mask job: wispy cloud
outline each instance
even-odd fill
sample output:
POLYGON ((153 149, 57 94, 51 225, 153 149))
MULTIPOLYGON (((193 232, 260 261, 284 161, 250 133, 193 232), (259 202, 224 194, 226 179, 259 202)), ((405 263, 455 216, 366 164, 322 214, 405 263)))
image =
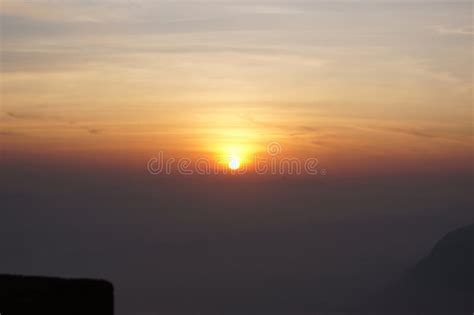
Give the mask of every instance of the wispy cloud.
POLYGON ((246 114, 241 117, 248 122, 256 126, 265 128, 282 130, 289 133, 291 135, 298 135, 308 133, 313 133, 318 132, 324 130, 324 128, 317 127, 313 126, 303 125, 296 125, 282 124, 271 122, 267 122, 255 119, 251 114, 246 114))
POLYGON ((406 135, 411 136, 425 138, 435 138, 439 137, 438 135, 432 132, 430 132, 426 130, 418 129, 411 127, 397 127, 377 126, 372 126, 368 127, 359 127, 362 129, 368 129, 370 130, 380 132, 378 131, 384 132, 397 133, 406 135))
POLYGON ((90 134, 95 135, 101 134, 103 131, 102 129, 92 128, 87 128, 87 130, 90 134))
POLYGON ((33 111, 8 111, 4 113, 6 117, 12 120, 27 121, 31 121, 42 122, 40 121, 49 122, 64 122, 71 123, 71 120, 69 120, 64 117, 58 116, 60 115, 47 114, 39 112, 33 111))
POLYGON ((450 132, 440 127, 420 127, 404 125, 383 126, 375 125, 371 125, 367 126, 359 126, 358 129, 363 130, 371 131, 377 133, 383 132, 407 136, 421 139, 432 140, 443 140, 454 141, 464 143, 470 143, 471 141, 469 137, 458 131, 456 132, 450 132))
POLYGON ((438 26, 435 28, 438 33, 442 35, 463 35, 470 36, 474 35, 474 27, 471 25, 472 26, 456 27, 438 26))
POLYGON ((272 4, 262 5, 249 4, 247 5, 232 5, 227 7, 229 11, 250 14, 273 15, 291 15, 300 14, 304 13, 304 10, 293 6, 271 5, 272 4))
POLYGON ((3 137, 9 137, 24 136, 24 134, 17 132, 6 130, 2 130, 4 131, 0 131, 0 136, 3 137))
POLYGON ((34 120, 48 118, 48 117, 41 115, 32 113, 20 112, 6 112, 7 117, 9 117, 13 119, 24 120, 34 120))
MULTIPOLYGON (((73 119, 68 119, 65 117, 56 116, 33 112, 17 112, 9 111, 5 112, 5 116, 10 120, 17 121, 14 126, 18 127, 19 121, 24 121, 25 123, 29 123, 33 122, 37 124, 48 126, 52 123, 54 123, 61 128, 66 128, 70 129, 83 130, 92 135, 98 135, 103 133, 104 129, 93 126, 85 126, 73 119)), ((10 131, 2 131, 2 136, 15 136, 20 134, 10 131)))

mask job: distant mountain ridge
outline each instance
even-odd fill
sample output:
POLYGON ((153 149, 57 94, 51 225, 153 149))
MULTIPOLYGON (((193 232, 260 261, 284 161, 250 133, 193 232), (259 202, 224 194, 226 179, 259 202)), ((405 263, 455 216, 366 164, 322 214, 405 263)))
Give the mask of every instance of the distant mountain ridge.
POLYGON ((423 258, 416 266, 408 271, 402 279, 392 284, 379 295, 375 297, 370 304, 388 311, 414 311, 418 312, 429 311, 430 313, 457 314, 474 314, 474 223, 451 232, 438 241, 427 257, 423 258))
MULTIPOLYGON (((429 254, 408 271, 403 277, 366 302, 355 305, 346 301, 338 295, 339 308, 356 311, 360 315, 368 312, 372 314, 421 314, 470 315, 474 313, 474 223, 450 232, 437 242, 429 254)), ((0 314, 5 315, 42 314, 63 315, 95 314, 106 315, 113 314, 114 308, 113 285, 105 280, 76 279, 67 279, 39 277, 0 275, 0 314)), ((306 304, 307 300, 297 295, 292 299, 316 311, 335 309, 337 305, 306 304)), ((241 306, 245 308, 245 302, 241 306)))
POLYGON ((419 262, 411 272, 414 281, 430 286, 463 291, 474 291, 474 263, 473 259, 474 253, 474 224, 472 224, 449 233, 438 242, 428 256, 419 262))

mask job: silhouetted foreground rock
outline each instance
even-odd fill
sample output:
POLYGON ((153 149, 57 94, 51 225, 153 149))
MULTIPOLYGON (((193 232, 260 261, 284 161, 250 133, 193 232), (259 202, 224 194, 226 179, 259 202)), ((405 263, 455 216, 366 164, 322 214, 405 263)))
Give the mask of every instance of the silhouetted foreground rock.
POLYGON ((109 315, 113 314, 113 285, 106 281, 100 280, 78 279, 67 279, 40 277, 0 275, 0 311, 1 315, 56 314, 66 315, 87 314, 109 315))
POLYGON ((390 310, 407 310, 420 312, 427 311, 431 314, 435 313, 452 314, 474 314, 474 223, 449 233, 436 244, 428 256, 421 260, 413 269, 409 270, 403 279, 387 288, 380 296, 376 297, 374 302, 379 309, 390 310))

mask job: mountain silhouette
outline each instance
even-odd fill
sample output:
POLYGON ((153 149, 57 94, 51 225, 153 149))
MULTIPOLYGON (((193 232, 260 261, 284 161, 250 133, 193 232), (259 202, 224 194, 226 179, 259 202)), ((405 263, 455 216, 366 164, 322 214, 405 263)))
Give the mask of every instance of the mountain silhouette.
POLYGON ((383 292, 373 298, 371 304, 376 305, 376 309, 383 309, 387 311, 409 311, 451 314, 473 314, 474 310, 474 223, 451 232, 438 241, 430 253, 405 274, 403 278, 387 287, 383 292))
POLYGON ((416 283, 428 285, 432 287, 449 289, 466 292, 472 292, 474 289, 474 263, 473 259, 474 247, 474 224, 472 224, 449 233, 437 243, 429 255, 417 264, 415 268, 411 271, 411 276, 416 283))
MULTIPOLYGON (((392 283, 379 293, 375 295, 367 302, 363 302, 354 307, 358 313, 371 312, 371 314, 420 314, 471 315, 474 311, 474 223, 449 233, 436 243, 430 253, 412 268, 408 270, 402 278, 392 283)), ((0 314, 5 315, 42 314, 63 315, 95 314, 106 315, 113 314, 113 285, 105 280, 73 279, 63 279, 55 278, 0 275, 0 314)), ((339 308, 347 308, 344 304, 345 298, 338 296, 339 308)), ((315 303, 312 308, 331 309, 315 303)), ((304 297, 299 300, 298 295, 294 297, 297 301, 304 302, 304 297)))
POLYGON ((113 315, 113 287, 111 283, 103 280, 77 279, 66 279, 42 277, 21 276, 7 275, 0 275, 0 314, 11 315, 44 314, 62 315, 67 314, 72 315, 87 314, 113 315))

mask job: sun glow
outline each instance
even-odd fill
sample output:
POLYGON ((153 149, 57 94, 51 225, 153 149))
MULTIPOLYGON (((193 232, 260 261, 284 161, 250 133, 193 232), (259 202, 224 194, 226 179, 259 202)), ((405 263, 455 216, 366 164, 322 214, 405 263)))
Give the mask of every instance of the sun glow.
POLYGON ((251 162, 254 150, 251 144, 245 143, 241 143, 235 144, 228 144, 216 146, 215 149, 216 159, 221 167, 232 170, 237 170, 241 169, 245 166, 247 167, 251 162))
POLYGON ((235 170, 239 169, 241 164, 240 159, 240 158, 235 156, 231 156, 229 159, 228 166, 231 170, 235 170))

